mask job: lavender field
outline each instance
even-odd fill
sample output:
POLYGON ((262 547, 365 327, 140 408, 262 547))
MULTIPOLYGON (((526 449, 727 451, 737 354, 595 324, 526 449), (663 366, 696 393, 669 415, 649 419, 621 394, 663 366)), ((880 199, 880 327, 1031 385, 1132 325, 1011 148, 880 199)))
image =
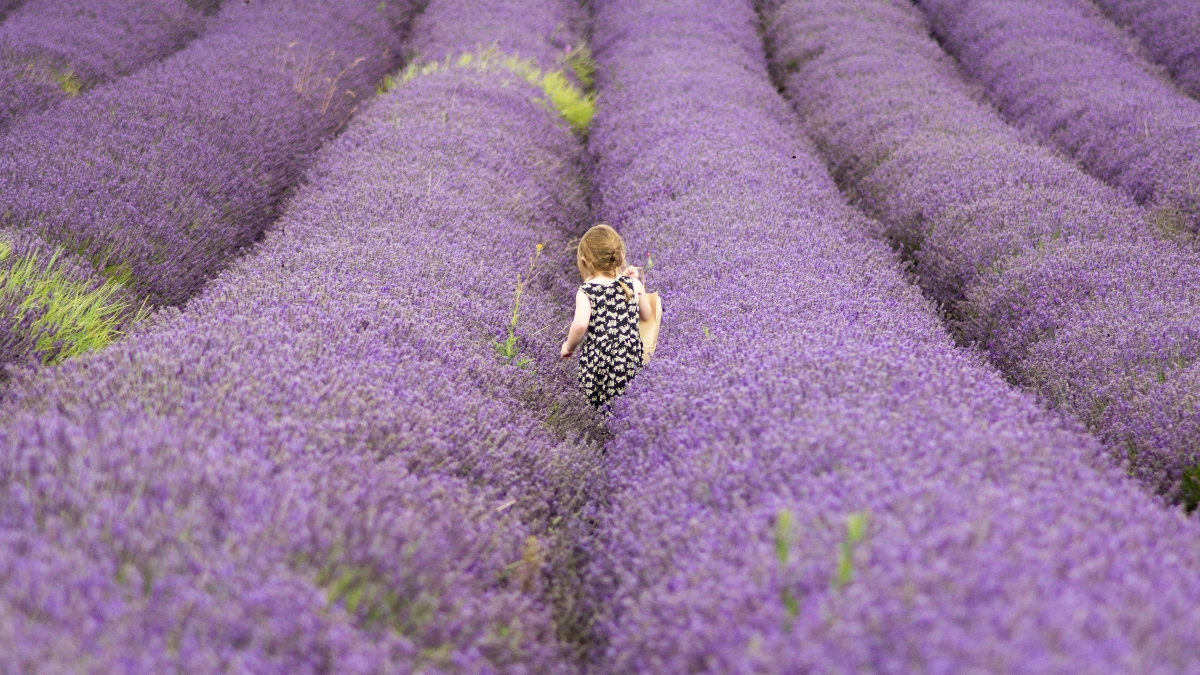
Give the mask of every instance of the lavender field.
POLYGON ((0 0, 0 673, 542 674, 725 673, 1200 674, 1200 99, 1200 14, 1180 0, 0 0), (613 225, 665 308, 656 354, 609 409, 594 410, 576 383, 577 360, 559 357, 580 282, 575 244, 598 221, 613 225))

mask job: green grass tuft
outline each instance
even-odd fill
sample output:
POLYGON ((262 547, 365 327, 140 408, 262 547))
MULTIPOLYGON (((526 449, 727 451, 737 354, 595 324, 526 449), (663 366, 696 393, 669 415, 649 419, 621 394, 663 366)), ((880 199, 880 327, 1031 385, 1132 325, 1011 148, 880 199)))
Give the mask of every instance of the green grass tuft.
POLYGON ((1187 469, 1183 473, 1180 494, 1186 511, 1190 513, 1195 511, 1200 505, 1200 463, 1187 469))
POLYGON ((56 74, 53 79, 60 89, 69 96, 73 97, 79 94, 83 88, 83 82, 75 75, 73 70, 69 70, 56 74))
MULTIPOLYGON (((445 59, 422 64, 410 63, 399 76, 385 76, 383 83, 378 89, 379 93, 386 93, 415 78, 453 69, 472 68, 482 72, 508 72, 521 78, 531 85, 540 88, 546 99, 533 99, 554 108, 578 133, 585 133, 595 113, 596 97, 594 93, 586 92, 573 84, 562 69, 544 71, 535 64, 532 59, 522 59, 517 55, 506 54, 493 47, 475 53, 465 52, 454 58, 448 55, 445 59)), ((584 86, 590 86, 594 65, 585 47, 575 52, 578 56, 568 57, 568 63, 584 86)))
POLYGON ((36 252, 12 261, 12 243, 0 240, 0 306, 16 304, 18 309, 12 319, 19 323, 32 314, 34 318, 29 328, 35 340, 33 351, 43 363, 55 363, 82 353, 105 346, 122 334, 121 327, 127 322, 140 320, 146 313, 144 306, 135 311, 130 303, 122 297, 123 284, 117 281, 106 281, 98 289, 87 283, 71 280, 56 264, 63 250, 58 250, 43 264, 39 264, 36 252))
POLYGON ((53 83, 65 94, 69 97, 74 97, 80 94, 88 85, 75 73, 74 69, 64 65, 47 63, 44 59, 25 62, 22 71, 17 75, 18 79, 30 79, 44 83, 53 83))
POLYGON ((849 584, 854 578, 853 556, 855 547, 866 535, 866 527, 868 516, 867 512, 857 512, 848 515, 846 521, 846 535, 839 550, 837 571, 834 583, 835 588, 841 588, 849 584))
POLYGON ((596 71, 596 64, 588 47, 584 45, 573 50, 566 59, 567 63, 585 89, 589 90, 593 87, 594 81, 594 75, 596 71))
POLYGON ((595 95, 590 93, 586 94, 572 84, 561 71, 552 71, 541 78, 540 85, 554 107, 572 126, 578 133, 585 133, 595 113, 595 95))

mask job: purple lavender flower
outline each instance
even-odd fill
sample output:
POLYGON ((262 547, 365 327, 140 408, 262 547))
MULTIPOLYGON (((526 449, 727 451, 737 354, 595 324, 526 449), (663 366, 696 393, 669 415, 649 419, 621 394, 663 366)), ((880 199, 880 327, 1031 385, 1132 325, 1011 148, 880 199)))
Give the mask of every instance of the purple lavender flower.
MULTIPOLYGON (((595 2, 595 36, 600 108, 588 138, 597 157, 597 215, 618 227, 631 250, 650 252, 666 309, 658 352, 613 411, 609 449, 611 495, 594 509, 595 531, 582 539, 594 561, 588 581, 606 646, 597 650, 597 672, 824 673, 1159 673, 1200 672, 1200 530, 1178 510, 1168 510, 1108 464, 1095 440, 1007 385, 996 372, 953 344, 935 314, 861 216, 847 206, 768 78, 750 1, 710 2, 701 16, 685 0, 595 2)), ((791 5, 809 24, 780 19, 771 30, 799 37, 824 22, 836 35, 810 35, 809 62, 793 51, 799 69, 838 53, 836 40, 861 41, 828 87, 806 84, 842 106, 853 92, 883 110, 909 101, 871 98, 858 74, 876 67, 870 47, 907 44, 888 34, 847 32, 830 18, 840 7, 849 16, 880 3, 791 5)), ((854 110, 859 119, 884 129, 896 119, 854 110)), ((866 135, 846 119, 840 127, 848 138, 866 135)))
POLYGON ((1194 98, 1200 98, 1200 53, 1196 46, 1200 40, 1200 6, 1186 0, 1096 0, 1096 4, 1109 16, 1136 36, 1156 62, 1164 66, 1173 77, 1176 84, 1194 98))
MULTIPOLYGON (((568 236, 586 226, 582 142, 562 118, 539 101, 541 90, 504 71, 458 68, 417 77, 374 99, 320 155, 280 224, 186 305, 186 311, 165 309, 116 346, 45 369, 18 372, 0 414, 0 571, 0 614, 5 636, 0 669, 54 673, 85 661, 102 671, 310 673, 326 672, 569 673, 575 670, 559 640, 552 598, 565 592, 548 581, 562 531, 595 480, 593 445, 575 440, 598 426, 554 350, 574 283, 568 236), (521 369, 498 358, 492 346, 508 325, 518 271, 524 272, 538 243, 544 252, 524 289, 517 344, 531 362, 521 369)), ((462 25, 457 17, 479 17, 478 43, 488 44, 488 12, 506 12, 506 3, 435 2, 413 29, 435 54, 458 49, 458 34, 442 40, 440 26, 462 25)), ((510 33, 511 46, 529 57, 574 14, 573 2, 526 3, 526 34, 510 33)))
POLYGON ((21 6, 26 0, 0 0, 0 21, 6 18, 7 14, 21 6))
POLYGON ((320 2, 229 3, 202 38, 163 62, 101 87, 50 112, 15 125, 0 140, 0 185, 8 201, 1 220, 5 227, 36 233, 48 242, 74 249, 107 274, 131 277, 133 288, 156 304, 181 303, 198 290, 238 249, 253 242, 278 214, 285 196, 294 188, 311 154, 341 126, 380 82, 385 69, 395 65, 399 44, 389 10, 367 0, 324 0, 320 2))
POLYGON ((205 24, 203 9, 216 10, 216 3, 190 3, 183 0, 31 0, 0 25, 0 130, 7 128, 15 118, 47 109, 96 85, 133 72, 180 49, 202 31, 205 24))
POLYGON ((1145 213, 1120 195, 1047 151, 1026 142, 974 96, 939 46, 927 37, 929 27, 917 11, 897 5, 797 0, 785 3, 770 14, 775 66, 806 127, 830 161, 836 177, 863 207, 882 221, 883 231, 904 251, 923 290, 945 310, 960 340, 980 347, 1007 376, 1086 424, 1152 489, 1179 499, 1182 473, 1200 461, 1200 450, 1192 441, 1200 432, 1200 420, 1191 405, 1197 370, 1194 321, 1200 261, 1194 251, 1157 236, 1145 213))
POLYGON ((1200 229, 1200 103, 1183 95, 1140 55, 1140 47, 1106 19, 1092 3, 1075 0, 1036 0, 1020 3, 991 0, 953 1, 921 0, 918 4, 927 11, 934 31, 1006 116, 1036 138, 1077 160, 1093 175, 1120 188, 1153 211, 1160 229, 1200 229))

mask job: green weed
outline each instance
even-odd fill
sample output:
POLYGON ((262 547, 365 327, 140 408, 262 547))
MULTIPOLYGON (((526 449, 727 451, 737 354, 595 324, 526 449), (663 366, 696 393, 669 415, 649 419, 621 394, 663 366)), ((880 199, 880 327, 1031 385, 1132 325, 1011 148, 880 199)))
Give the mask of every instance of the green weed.
POLYGON ((1187 469, 1183 472, 1182 483, 1180 493, 1186 510, 1190 513, 1195 511, 1200 504, 1200 463, 1187 469))
POLYGON ((43 61, 31 61, 24 64, 23 70, 17 77, 21 79, 31 79, 36 81, 55 84, 59 89, 69 97, 77 96, 86 86, 85 82, 76 75, 71 67, 50 64, 43 61))
MULTIPOLYGON (((514 304, 507 330, 507 337, 502 341, 496 341, 493 346, 506 363, 513 364, 513 359, 519 356, 519 349, 516 344, 518 340, 515 330, 519 319, 519 313, 520 301, 524 286, 532 276, 537 262, 542 252, 543 244, 537 244, 525 278, 518 272, 515 293, 514 304)), ((533 361, 528 358, 520 358, 514 365, 521 367, 526 366, 533 361)))
MULTIPOLYGON (((579 133, 585 133, 594 115, 596 98, 594 93, 583 91, 569 80, 562 69, 545 71, 536 65, 532 59, 522 59, 517 55, 508 55, 493 47, 475 52, 463 52, 456 59, 449 56, 442 60, 422 64, 410 63, 398 77, 386 75, 378 93, 385 93, 420 76, 427 76, 453 69, 473 68, 481 72, 508 72, 521 78, 531 85, 540 88, 546 99, 533 99, 555 110, 579 133)), ((582 82, 590 83, 594 65, 589 55, 576 57, 574 61, 568 56, 568 62, 582 82), (580 72, 588 74, 586 81, 580 72)), ((575 53, 584 53, 585 48, 575 53)))
POLYGON ((596 64, 588 47, 584 45, 570 52, 566 59, 567 63, 585 89, 591 89, 594 83, 594 76, 596 69, 596 64))
POLYGON ((83 83, 74 73, 73 69, 68 69, 67 71, 61 72, 54 75, 53 80, 63 92, 72 97, 78 95, 81 91, 83 87, 83 83))
MULTIPOLYGON (((789 551, 791 543, 792 513, 786 509, 778 511, 775 522, 774 541, 777 559, 781 572, 786 571, 788 565, 789 551)), ((789 588, 785 584, 781 589, 781 600, 785 607, 789 616, 793 618, 797 616, 799 611, 799 604, 789 588)))
POLYGON ((34 350, 44 363, 55 363, 110 343, 122 334, 120 327, 128 321, 138 321, 146 315, 145 305, 135 311, 129 302, 121 298, 122 282, 109 280, 96 289, 86 283, 70 280, 56 264, 63 250, 58 250, 43 264, 39 263, 36 252, 12 261, 12 246, 10 242, 0 240, 0 267, 0 289, 0 304, 17 303, 18 309, 13 319, 18 323, 32 313, 35 318, 29 328, 35 337, 34 350))
POLYGON ((844 587, 853 580, 853 560, 854 546, 864 538, 866 532, 867 512, 856 512, 847 516, 846 523, 846 535, 842 542, 839 552, 838 563, 834 586, 838 588, 844 587))
POLYGON ((554 71, 544 75, 541 79, 540 85, 553 106, 579 134, 586 132, 595 113, 595 101, 594 94, 585 94, 572 84, 561 71, 554 71))

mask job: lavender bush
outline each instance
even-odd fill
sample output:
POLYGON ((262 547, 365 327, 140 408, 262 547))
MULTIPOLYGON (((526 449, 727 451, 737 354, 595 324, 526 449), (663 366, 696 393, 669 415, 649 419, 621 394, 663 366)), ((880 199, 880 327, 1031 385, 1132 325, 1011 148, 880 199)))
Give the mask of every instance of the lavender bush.
POLYGON ((23 4, 26 0, 0 0, 0 20, 3 20, 7 15, 9 13, 23 4))
POLYGON ((1176 84, 1194 98, 1200 98, 1200 51, 1195 47, 1200 41, 1200 6, 1186 0, 1093 0, 1107 15, 1135 35, 1156 62, 1164 66, 1173 77, 1176 84))
POLYGON ((229 3, 203 37, 169 59, 18 124, 0 139, 0 187, 7 199, 0 226, 40 234, 46 241, 76 250, 109 276, 129 277, 133 289, 157 304, 182 303, 222 266, 232 252, 254 241, 278 214, 281 201, 295 185, 310 155, 345 122, 395 62, 399 47, 396 24, 411 13, 411 4, 352 0, 288 1, 265 3, 229 3))
MULTIPOLYGON (((179 312, 168 308, 119 344, 54 368, 18 373, 0 417, 0 537, 3 666, 26 672, 59 672, 83 661, 104 672, 562 673, 574 670, 559 644, 547 575, 564 520, 588 490, 594 447, 578 437, 597 432, 597 423, 554 350, 569 298, 567 235, 586 224, 579 138, 521 77, 502 72, 461 68, 414 78, 373 101, 323 153, 277 228, 179 312), (516 328, 522 367, 496 353, 511 318, 518 273, 525 283, 516 328), (533 278, 525 275, 540 243, 533 278)), ((442 37, 438 27, 479 20, 478 43, 490 41, 488 12, 504 13, 507 3, 434 2, 414 29, 432 54, 459 49, 457 34, 442 37)), ((513 29, 506 39, 527 58, 556 59, 549 38, 571 15, 571 2, 525 2, 524 33, 513 29)))
POLYGON ((204 10, 214 11, 218 4, 213 0, 200 3, 181 0, 31 0, 0 25, 0 132, 9 126, 14 118, 47 109, 98 84, 131 73, 180 49, 204 28, 204 10))
POLYGON ((1024 142, 989 109, 975 101, 942 50, 928 36, 923 18, 911 8, 881 3, 802 0, 784 3, 769 14, 775 62, 783 84, 838 179, 864 208, 883 221, 883 231, 904 251, 923 290, 943 308, 960 340, 979 346, 1007 376, 1088 425, 1150 488, 1181 500, 1181 476, 1200 461, 1200 421, 1190 403, 1200 385, 1195 321, 1200 262, 1194 252, 1156 235, 1128 199, 1042 149, 1024 142))
POLYGON ((608 643, 596 672, 713 673, 1200 673, 1197 627, 1200 623, 1200 530, 1177 510, 1165 509, 1105 462, 1098 444, 1006 385, 996 373, 953 345, 928 301, 907 283, 897 262, 842 199, 768 79, 754 12, 746 0, 711 2, 701 16, 684 0, 596 2, 594 45, 601 96, 589 138, 597 157, 597 214, 619 228, 633 251, 653 254, 652 286, 662 290, 666 309, 657 354, 614 408, 608 456, 613 490, 607 507, 596 505, 591 586, 608 643))
POLYGON ((1031 2, 919 0, 941 41, 984 86, 999 110, 1033 136, 1079 161, 1091 174, 1130 193, 1139 203, 1153 209, 1158 226, 1167 230, 1200 228, 1200 103, 1183 95, 1151 69, 1133 44, 1090 2, 1083 0, 1035 0, 1031 2))

